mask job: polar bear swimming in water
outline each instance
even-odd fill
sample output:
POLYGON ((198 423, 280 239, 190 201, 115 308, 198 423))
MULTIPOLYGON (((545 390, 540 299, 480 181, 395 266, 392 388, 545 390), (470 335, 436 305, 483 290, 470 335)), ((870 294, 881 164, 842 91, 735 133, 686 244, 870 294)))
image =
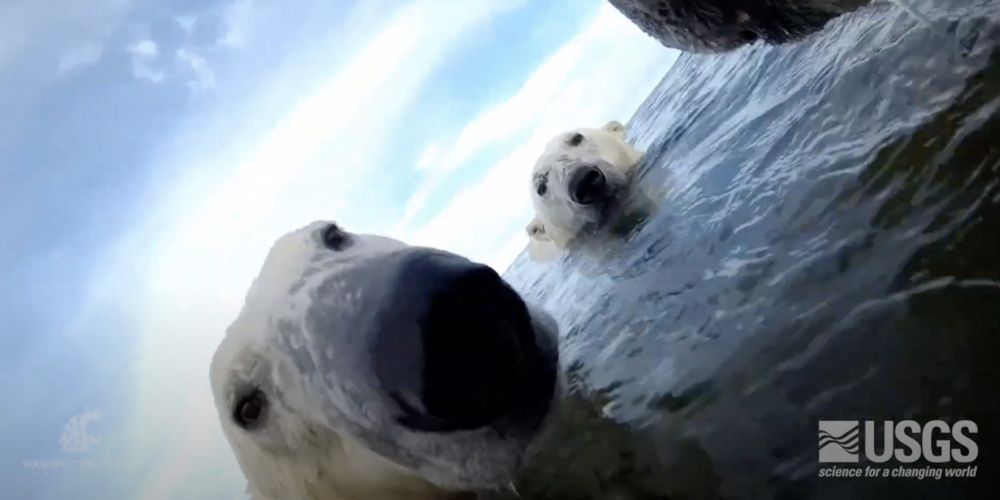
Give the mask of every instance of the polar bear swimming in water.
POLYGON ((248 490, 255 500, 421 500, 463 498, 462 493, 508 487, 549 414, 552 402, 559 397, 557 327, 552 317, 524 302, 492 269, 444 251, 414 247, 385 237, 347 233, 331 222, 316 222, 277 240, 246 297, 246 303, 214 354, 209 376, 223 430, 249 483, 248 490))
MULTIPOLYGON (((724 52, 761 40, 775 45, 800 39, 822 29, 831 19, 869 4, 872 0, 608 0, 611 4, 640 28, 665 46, 691 52, 724 52)), ((908 0, 891 0, 924 24, 930 24, 930 20, 908 4, 908 0)))
POLYGON ((548 248, 564 249, 579 235, 592 232, 608 223, 610 219, 619 215, 625 200, 631 199, 632 172, 643 156, 625 140, 625 128, 620 122, 612 121, 601 128, 581 128, 562 133, 552 138, 532 169, 530 193, 535 213, 533 220, 525 227, 530 239, 529 248, 536 260, 543 260, 552 254, 548 248))

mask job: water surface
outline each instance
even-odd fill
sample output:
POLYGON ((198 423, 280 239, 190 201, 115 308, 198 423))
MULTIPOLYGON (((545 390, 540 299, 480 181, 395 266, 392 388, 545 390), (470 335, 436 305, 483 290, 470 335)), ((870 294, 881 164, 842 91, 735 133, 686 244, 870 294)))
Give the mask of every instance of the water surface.
POLYGON ((1000 333, 1000 2, 976 1, 917 2, 940 26, 931 31, 889 3, 835 20, 824 33, 797 44, 779 47, 755 46, 721 56, 683 55, 629 123, 632 141, 648 151, 637 181, 642 190, 664 194, 651 218, 621 241, 609 242, 596 234, 556 262, 534 263, 523 253, 505 273, 513 285, 557 316, 575 393, 600 403, 600 413, 631 431, 631 438, 653 449, 651 496, 669 493, 672 498, 984 498, 996 475, 1000 333), (818 479, 817 420, 952 420, 965 418, 979 422, 979 477, 974 480, 818 479))

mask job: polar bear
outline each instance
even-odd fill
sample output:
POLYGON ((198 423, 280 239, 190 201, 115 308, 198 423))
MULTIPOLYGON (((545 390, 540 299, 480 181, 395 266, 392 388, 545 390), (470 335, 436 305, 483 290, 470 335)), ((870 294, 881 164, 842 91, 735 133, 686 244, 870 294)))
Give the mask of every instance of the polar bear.
POLYGON ((582 233, 592 231, 606 222, 609 216, 627 194, 632 172, 643 155, 625 141, 625 128, 620 122, 612 121, 601 128, 581 128, 562 133, 551 139, 533 168, 530 188, 535 217, 526 227, 531 243, 532 254, 536 256, 546 253, 545 246, 550 245, 562 250, 576 237, 582 233))
POLYGON ((248 481, 248 491, 254 500, 430 500, 466 498, 477 491, 507 488, 560 397, 556 323, 549 315, 527 303, 490 268, 444 251, 410 246, 386 237, 348 233, 331 222, 315 222, 279 239, 273 246, 240 311, 215 352, 210 369, 211 386, 223 430, 248 481))

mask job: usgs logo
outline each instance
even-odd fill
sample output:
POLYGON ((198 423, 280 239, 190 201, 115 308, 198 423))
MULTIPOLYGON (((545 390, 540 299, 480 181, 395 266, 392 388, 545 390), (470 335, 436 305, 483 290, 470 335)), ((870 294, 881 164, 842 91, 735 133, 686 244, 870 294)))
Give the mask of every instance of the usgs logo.
POLYGON ((869 463, 883 463, 893 460, 906 464, 922 459, 932 463, 970 463, 978 457, 978 446, 970 436, 977 434, 978 428, 975 422, 968 420, 960 420, 952 424, 939 420, 930 421, 924 424, 911 420, 881 422, 881 427, 873 421, 850 421, 819 421, 819 463, 858 463, 861 450, 869 463))

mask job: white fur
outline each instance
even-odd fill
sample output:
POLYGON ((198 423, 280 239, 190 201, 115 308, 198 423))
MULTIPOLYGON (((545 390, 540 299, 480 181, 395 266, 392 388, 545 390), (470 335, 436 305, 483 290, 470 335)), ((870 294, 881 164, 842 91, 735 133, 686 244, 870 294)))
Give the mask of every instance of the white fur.
MULTIPOLYGON (((330 328, 353 331, 348 318, 365 313, 366 261, 408 248, 404 243, 379 236, 350 234, 351 244, 336 253, 323 246, 321 232, 329 223, 317 222, 282 237, 275 244, 246 297, 246 303, 215 353, 211 368, 211 382, 222 428, 249 483, 248 490, 254 500, 432 500, 462 498, 473 487, 497 488, 508 483, 535 436, 499 436, 487 429, 444 433, 422 433, 400 428, 366 374, 353 371, 335 356, 344 336, 328 335, 330 328), (258 427, 244 429, 232 418, 237 401, 254 388, 268 395, 268 404, 258 427)), ((555 342, 556 328, 552 318, 528 305, 535 334, 555 342)))
POLYGON ((564 248, 583 231, 601 226, 608 209, 626 194, 631 180, 632 171, 643 155, 626 142, 624 125, 613 120, 600 129, 588 128, 575 129, 558 135, 551 140, 533 168, 531 183, 531 195, 536 217, 525 227, 530 239, 529 251, 536 260, 547 260, 564 248), (571 199, 568 189, 569 177, 573 170, 584 165, 597 167, 604 174, 612 194, 606 203, 589 206, 580 205, 571 199), (573 139, 578 133, 584 139, 575 145, 573 139), (544 183, 546 192, 539 194, 539 186, 544 183))

